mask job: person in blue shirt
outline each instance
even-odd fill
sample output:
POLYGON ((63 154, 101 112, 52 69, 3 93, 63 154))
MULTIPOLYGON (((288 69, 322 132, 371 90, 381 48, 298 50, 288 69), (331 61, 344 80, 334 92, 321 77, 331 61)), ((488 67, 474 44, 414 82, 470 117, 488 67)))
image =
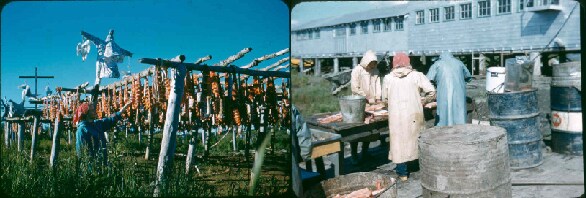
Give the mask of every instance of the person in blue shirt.
POLYGON ((76 136, 76 153, 79 159, 82 154, 81 150, 83 145, 87 145, 90 156, 95 156, 96 152, 101 152, 102 161, 105 165, 107 162, 106 140, 104 132, 114 127, 117 121, 121 120, 121 116, 130 104, 129 102, 121 108, 120 111, 115 113, 109 117, 101 119, 96 119, 96 113, 93 105, 86 102, 79 106, 74 117, 74 124, 75 122, 77 127, 76 136))

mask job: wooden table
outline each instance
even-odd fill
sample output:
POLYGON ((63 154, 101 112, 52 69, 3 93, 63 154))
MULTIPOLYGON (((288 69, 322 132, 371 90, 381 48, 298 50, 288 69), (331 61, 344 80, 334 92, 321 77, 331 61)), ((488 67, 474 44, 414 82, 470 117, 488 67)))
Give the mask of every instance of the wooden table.
MULTIPOLYGON (((388 116, 378 116, 373 119, 369 124, 361 123, 350 123, 336 122, 325 124, 319 123, 317 119, 326 117, 336 113, 320 113, 309 117, 306 121, 309 127, 315 129, 332 133, 339 134, 341 137, 340 141, 342 142, 341 147, 341 158, 343 162, 344 153, 343 148, 345 142, 351 143, 364 142, 370 142, 374 141, 381 140, 381 145, 384 145, 384 138, 389 134, 388 125, 388 116)), ((352 155, 356 154, 353 148, 352 155)))
MULTIPOLYGON (((323 156, 331 154, 338 154, 338 158, 332 161, 335 168, 334 172, 335 176, 339 176, 342 172, 343 162, 344 158, 343 149, 344 144, 341 143, 341 135, 327 132, 325 132, 313 129, 310 129, 312 138, 312 145, 311 158, 315 160, 317 171, 323 176, 325 176, 325 166, 323 160, 323 156)), ((312 170, 311 160, 307 160, 306 163, 306 169, 311 172, 312 170)))

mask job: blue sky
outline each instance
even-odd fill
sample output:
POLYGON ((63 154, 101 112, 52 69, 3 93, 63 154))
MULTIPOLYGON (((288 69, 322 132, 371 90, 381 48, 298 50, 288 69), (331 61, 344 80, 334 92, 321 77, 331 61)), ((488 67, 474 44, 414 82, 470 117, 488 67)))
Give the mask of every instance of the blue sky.
POLYGON ((340 16, 346 14, 379 8, 392 6, 394 5, 407 3, 407 1, 349 1, 345 2, 339 1, 333 1, 329 2, 304 2, 297 5, 292 9, 291 14, 291 26, 293 27, 313 20, 326 18, 331 17, 340 16))
MULTIPOLYGON (((54 79, 39 79, 38 93, 44 95, 45 86, 49 85, 53 91, 55 86, 72 87, 87 81, 93 84, 95 73, 95 63, 97 51, 93 44, 85 63, 75 52, 76 44, 82 40, 80 33, 83 30, 104 40, 110 28, 115 30, 114 39, 119 46, 134 53, 133 58, 126 58, 124 62, 119 64, 120 71, 129 69, 133 73, 144 70, 149 65, 138 63, 138 58, 163 58, 168 59, 180 54, 186 55, 186 62, 192 62, 208 54, 214 56, 206 64, 213 64, 225 59, 246 47, 250 47, 254 50, 233 64, 238 65, 247 64, 255 58, 281 50, 289 47, 289 19, 288 8, 282 1, 268 0, 257 0, 253 5, 248 1, 227 0, 223 1, 139 1, 91 2, 11 2, 3 8, 1 14, 1 95, 19 102, 21 90, 16 87, 24 83, 25 79, 18 79, 19 75, 34 75, 34 66, 38 66, 39 75, 54 75, 54 79)), ((262 63, 259 68, 269 65, 286 56, 282 56, 262 63)), ((103 79, 102 85, 111 84, 119 79, 103 79)), ((34 91, 34 78, 26 81, 34 91)))

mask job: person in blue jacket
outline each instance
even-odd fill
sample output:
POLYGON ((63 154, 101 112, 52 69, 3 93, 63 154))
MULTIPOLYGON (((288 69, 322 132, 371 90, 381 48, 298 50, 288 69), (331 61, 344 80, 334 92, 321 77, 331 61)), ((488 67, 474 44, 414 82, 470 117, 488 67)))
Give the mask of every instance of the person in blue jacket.
POLYGON ((439 56, 439 60, 434 63, 427 74, 427 78, 433 81, 437 84, 437 105, 436 126, 448 126, 461 124, 465 124, 467 112, 466 105, 466 82, 469 82, 472 78, 470 72, 462 62, 454 57, 450 52, 445 52, 439 56))
POLYGON ((121 115, 127 108, 130 103, 128 103, 121 108, 120 111, 115 113, 109 117, 101 119, 96 119, 96 113, 93 105, 86 102, 79 106, 74 117, 74 124, 75 122, 77 127, 76 136, 76 153, 79 159, 82 154, 82 146, 86 145, 88 148, 90 156, 95 156, 97 151, 101 153, 102 161, 105 165, 107 162, 106 140, 104 132, 114 127, 117 121, 121 120, 121 115))

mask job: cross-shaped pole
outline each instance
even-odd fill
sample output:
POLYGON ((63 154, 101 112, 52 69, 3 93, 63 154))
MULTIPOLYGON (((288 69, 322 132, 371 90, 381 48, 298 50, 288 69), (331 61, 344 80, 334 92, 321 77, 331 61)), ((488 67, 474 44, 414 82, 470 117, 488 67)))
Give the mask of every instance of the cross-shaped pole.
MULTIPOLYGON (((19 76, 19 78, 34 78, 35 80, 35 96, 38 95, 37 90, 37 82, 39 78, 54 78, 54 76, 38 76, 38 67, 35 67, 35 75, 33 76, 19 76)), ((35 111, 37 108, 37 104, 35 104, 35 111)))

